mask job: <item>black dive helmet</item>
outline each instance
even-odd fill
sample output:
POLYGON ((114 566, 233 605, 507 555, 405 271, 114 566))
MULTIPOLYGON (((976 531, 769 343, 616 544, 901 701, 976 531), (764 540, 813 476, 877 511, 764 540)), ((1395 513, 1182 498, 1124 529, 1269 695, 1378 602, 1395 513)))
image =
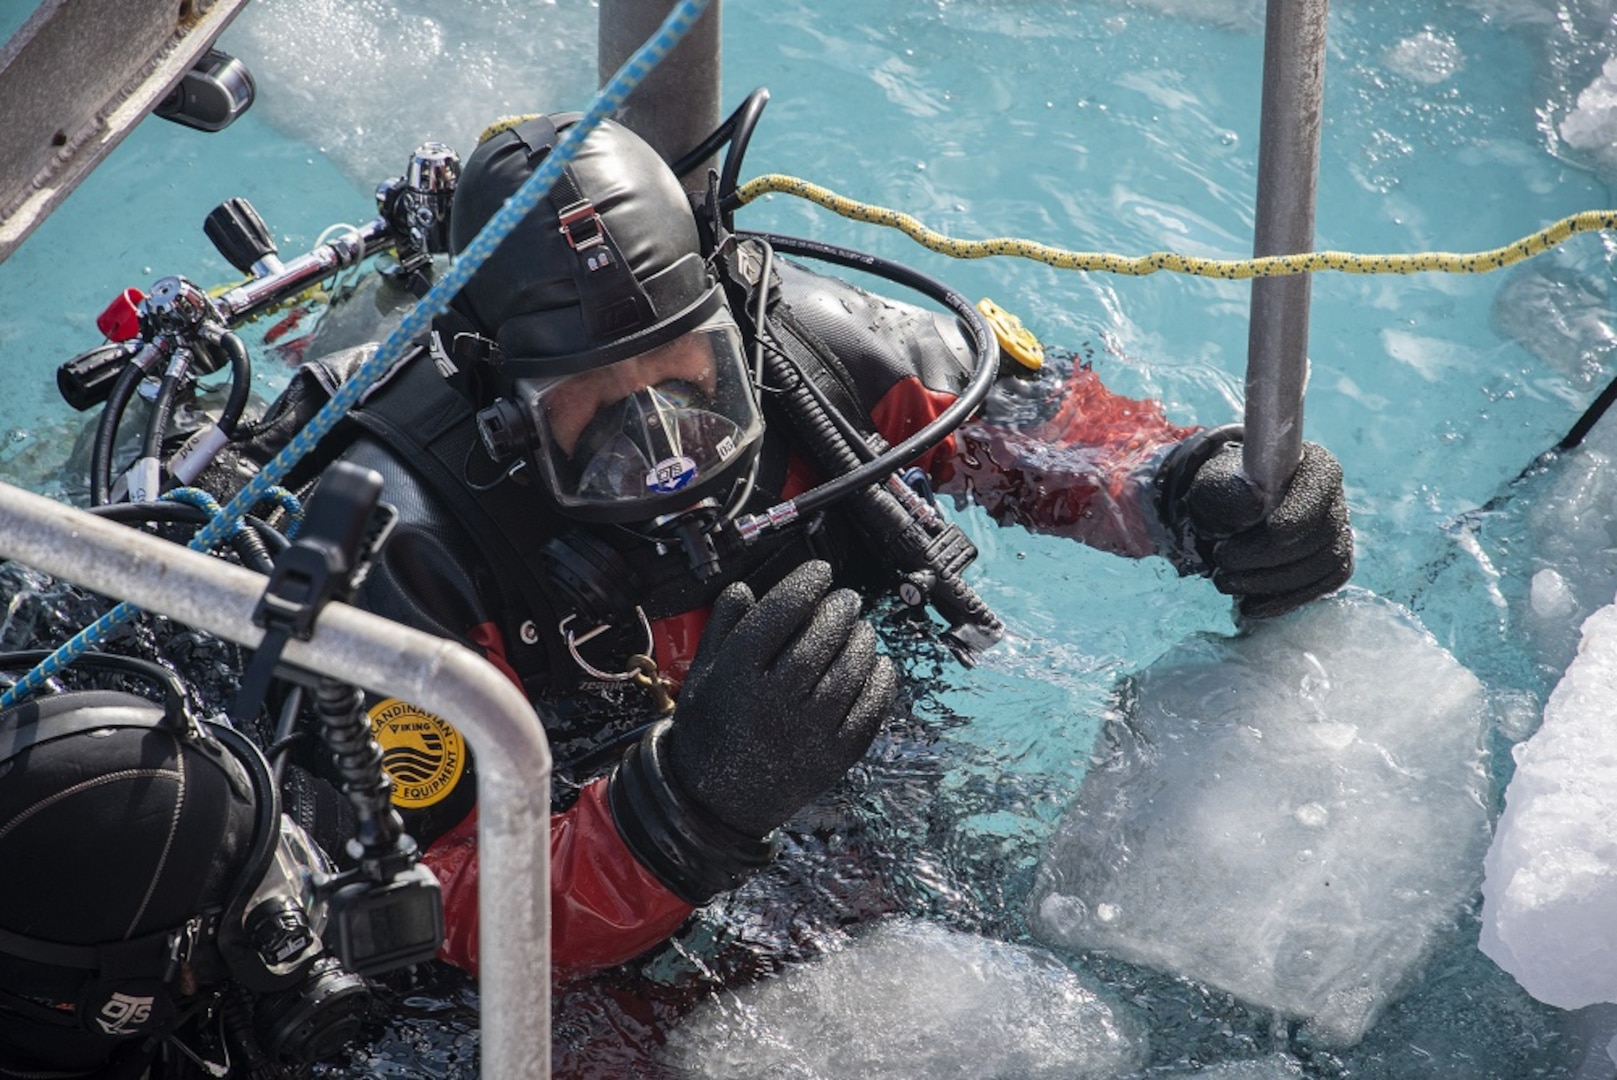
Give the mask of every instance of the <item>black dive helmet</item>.
MULTIPOLYGON (((563 514, 586 522, 658 524, 731 489, 754 465, 763 428, 739 333, 717 280, 704 259, 690 200, 669 167, 647 143, 621 125, 606 120, 591 132, 549 195, 507 238, 461 291, 456 308, 493 340, 483 342, 497 399, 478 413, 478 428, 491 457, 507 462, 526 454, 563 514)), ((451 244, 458 253, 535 170, 577 115, 560 114, 495 125, 466 162, 452 203, 451 244)))
MULTIPOLYGON (((371 1000, 365 983, 320 954, 317 932, 300 916, 310 873, 330 866, 281 810, 269 769, 254 744, 227 726, 194 720, 177 676, 153 662, 89 652, 76 663, 142 679, 164 688, 164 705, 121 690, 74 690, 42 695, 0 712, 0 882, 0 1075, 136 1076, 165 1039, 186 1043, 209 1037, 198 1026, 224 998, 251 993, 240 1009, 227 1009, 225 1028, 239 1060, 247 1031, 266 1076, 329 1056, 355 1036, 371 1000)), ((0 670, 26 670, 45 653, 0 653, 0 670)), ((233 1050, 199 1045, 189 1052, 214 1062, 233 1050)))

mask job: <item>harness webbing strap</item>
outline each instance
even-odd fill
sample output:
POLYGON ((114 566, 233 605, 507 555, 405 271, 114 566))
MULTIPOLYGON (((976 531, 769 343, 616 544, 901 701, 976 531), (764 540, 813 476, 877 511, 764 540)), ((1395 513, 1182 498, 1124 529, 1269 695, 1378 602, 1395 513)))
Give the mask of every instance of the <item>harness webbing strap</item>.
MULTIPOLYGON (((558 618, 550 598, 534 573, 540 548, 555 528, 544 520, 542 498, 513 498, 509 481, 478 492, 466 483, 467 468, 482 465, 491 477, 499 475, 500 467, 488 458, 477 435, 470 404, 443 381, 434 365, 420 354, 410 357, 386 389, 349 414, 352 422, 401 456, 461 523, 512 602, 503 614, 514 626, 529 618, 545 628, 542 638, 549 672, 566 670, 566 658, 552 630, 558 618)), ((524 682, 543 673, 538 665, 518 652, 515 641, 507 640, 508 658, 524 682)))

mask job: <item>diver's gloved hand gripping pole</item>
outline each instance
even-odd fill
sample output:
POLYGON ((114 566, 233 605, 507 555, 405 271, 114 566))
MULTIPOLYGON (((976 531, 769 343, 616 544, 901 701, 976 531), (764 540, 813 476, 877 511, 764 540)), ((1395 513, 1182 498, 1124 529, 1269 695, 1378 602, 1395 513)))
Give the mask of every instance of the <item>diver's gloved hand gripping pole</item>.
POLYGON ((1339 588, 1352 575, 1353 544, 1341 467, 1331 452, 1316 443, 1304 443, 1302 459, 1278 505, 1266 517, 1261 494, 1242 476, 1242 425, 1230 425, 1193 434, 1171 450, 1156 473, 1157 510, 1168 535, 1162 553, 1183 573, 1210 577, 1218 591, 1236 597, 1241 617, 1264 618, 1280 615, 1339 588))
POLYGON ((773 857, 773 830, 834 783, 866 752, 896 694, 897 678, 890 660, 877 654, 874 628, 860 618, 860 597, 850 589, 831 590, 831 569, 817 560, 800 567, 756 602, 746 584, 731 584, 716 601, 672 719, 658 724, 627 754, 610 780, 609 801, 616 826, 635 856, 683 900, 696 905, 740 883, 773 857))

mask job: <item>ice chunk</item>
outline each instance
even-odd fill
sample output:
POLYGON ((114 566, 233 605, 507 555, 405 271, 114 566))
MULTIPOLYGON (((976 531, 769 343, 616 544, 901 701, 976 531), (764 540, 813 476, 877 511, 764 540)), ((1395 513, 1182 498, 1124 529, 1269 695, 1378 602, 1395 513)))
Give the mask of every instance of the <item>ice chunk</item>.
POLYGON ((1515 749, 1516 770, 1506 793, 1506 806, 1486 861, 1481 949, 1538 1000, 1566 1009, 1617 1000, 1617 832, 1617 724, 1617 605, 1601 608, 1584 622, 1580 650, 1547 702, 1540 730, 1515 749))
POLYGON ((1617 56, 1606 60, 1600 73, 1578 95, 1575 105, 1559 125, 1559 134, 1569 147, 1589 152, 1601 177, 1609 183, 1617 173, 1617 152, 1613 148, 1617 143, 1617 56))
POLYGON ((1604 384, 1609 377, 1607 370, 1617 348, 1617 330, 1602 266, 1598 274, 1554 254, 1513 269, 1494 298, 1490 315, 1494 331, 1510 339, 1584 391, 1604 384))
POLYGON ((1199 1070, 1191 1076, 1190 1080, 1297 1080, 1303 1076, 1301 1065, 1296 1059, 1277 1054, 1262 1058, 1223 1063, 1199 1070))
POLYGON ((1568 617, 1576 610, 1576 596, 1560 573, 1550 568, 1545 568, 1534 574, 1531 580, 1529 596, 1534 615, 1547 619, 1568 617))
POLYGON ((1479 681, 1393 604, 1355 591, 1260 625, 1247 637, 1188 641, 1125 687, 1123 713, 1107 726, 1103 749, 1042 862, 1033 900, 1034 932, 1050 943, 1095 950, 1213 985, 1255 1005, 1307 1020, 1318 1039, 1342 1045, 1355 1043, 1413 974, 1435 934, 1475 889, 1488 836, 1482 742, 1487 706, 1479 681))
POLYGON ((843 1080, 850 1077, 880 1077, 884 1080, 1045 1080, 1115 1077, 1142 1062, 1144 1046, 1138 1024, 1100 999, 1080 978, 1050 954, 928 924, 897 920, 881 924, 837 953, 721 998, 689 1015, 668 1037, 670 1061, 691 1075, 716 1080, 843 1080))
POLYGON ((1526 603, 1515 625, 1522 630, 1532 658, 1551 672, 1565 670, 1577 652, 1580 626, 1586 618, 1611 601, 1617 586, 1617 470, 1612 469, 1617 449, 1617 414, 1607 414, 1576 451, 1564 455, 1541 479, 1525 505, 1526 542, 1516 556, 1529 561, 1515 572, 1531 580, 1526 603))

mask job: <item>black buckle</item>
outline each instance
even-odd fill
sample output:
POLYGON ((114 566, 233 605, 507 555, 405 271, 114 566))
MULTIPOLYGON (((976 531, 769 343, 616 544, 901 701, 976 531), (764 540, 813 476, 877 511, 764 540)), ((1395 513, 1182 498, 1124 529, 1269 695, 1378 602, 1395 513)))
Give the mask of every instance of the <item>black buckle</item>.
POLYGON ((455 334, 450 347, 450 357, 462 370, 476 364, 486 362, 492 364, 500 364, 502 357, 498 344, 493 340, 472 332, 463 332, 455 334))
POLYGON ((398 517, 396 508, 379 502, 382 478, 372 471, 341 460, 328 469, 311 497, 302 535, 276 557, 269 580, 251 619, 266 631, 243 675, 230 717, 237 722, 249 721, 257 714, 284 647, 291 637, 306 642, 312 637, 316 618, 329 600, 346 600, 355 591, 398 517))

